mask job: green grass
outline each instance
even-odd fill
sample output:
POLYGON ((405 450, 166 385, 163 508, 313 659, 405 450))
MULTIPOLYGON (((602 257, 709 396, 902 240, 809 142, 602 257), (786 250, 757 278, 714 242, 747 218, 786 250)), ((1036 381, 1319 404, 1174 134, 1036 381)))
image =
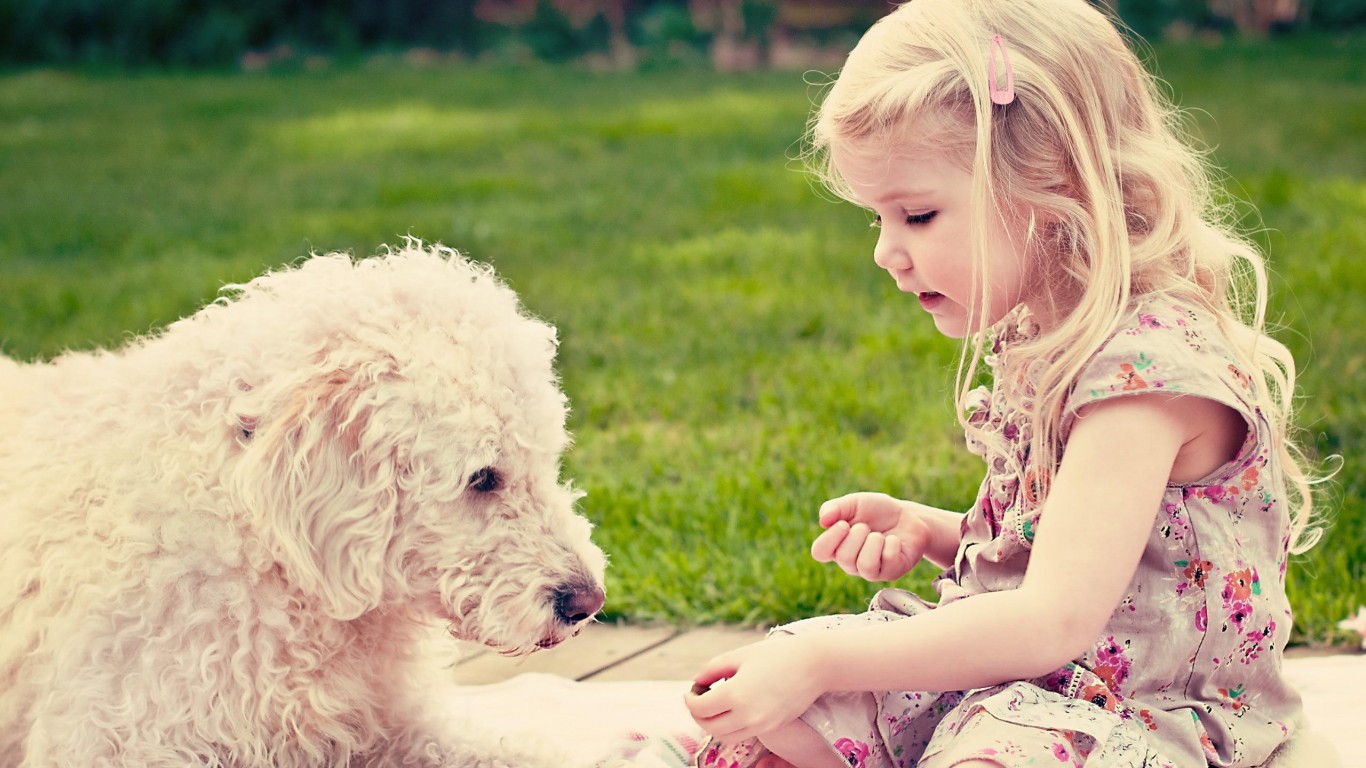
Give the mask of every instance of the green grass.
MULTIPOLYGON (((819 502, 852 489, 875 489, 957 509, 971 502, 981 462, 964 451, 949 403, 955 351, 872 264, 865 214, 818 197, 792 157, 814 93, 796 72, 727 77, 693 70, 600 75, 577 70, 377 69, 314 73, 101 75, 38 71, 0 76, 0 346, 13 357, 47 357, 63 349, 110 345, 192 311, 227 283, 316 250, 370 252, 407 234, 444 242, 496 265, 534 311, 562 328, 561 368, 577 440, 565 472, 590 493, 583 504, 612 560, 608 602, 612 615, 633 620, 770 622, 862 607, 873 588, 806 557, 819 502)), ((1229 190, 1260 208, 1275 274, 1273 317, 1303 364, 1301 417, 1316 450, 1346 457, 1325 498, 1332 525, 1322 544, 1291 567, 1300 641, 1341 639, 1332 625, 1366 599, 1366 390, 1366 272, 1358 268, 1366 236, 1366 62, 1349 52, 1361 39, 1157 49, 1158 62, 1179 98, 1230 174, 1229 190)), ((924 590, 931 574, 923 566, 905 581, 924 590)))

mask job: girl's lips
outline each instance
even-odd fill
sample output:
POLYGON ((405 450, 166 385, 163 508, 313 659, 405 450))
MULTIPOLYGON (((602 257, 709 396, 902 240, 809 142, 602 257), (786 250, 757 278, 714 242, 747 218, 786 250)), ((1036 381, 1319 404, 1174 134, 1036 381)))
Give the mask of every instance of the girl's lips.
POLYGON ((921 292, 916 295, 922 308, 927 311, 932 311, 944 301, 944 295, 933 292, 921 292))

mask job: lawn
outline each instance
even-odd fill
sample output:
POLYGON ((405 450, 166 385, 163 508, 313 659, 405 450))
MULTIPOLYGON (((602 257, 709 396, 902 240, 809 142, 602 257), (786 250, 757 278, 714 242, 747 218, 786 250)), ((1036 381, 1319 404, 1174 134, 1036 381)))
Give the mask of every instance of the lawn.
MULTIPOLYGON (((726 76, 688 69, 627 74, 561 69, 412 68, 391 64, 332 71, 241 74, 101 74, 37 71, 0 74, 0 346, 10 356, 29 359, 121 341, 192 311, 228 283, 315 251, 371 252, 408 234, 452 245, 495 265, 535 312, 561 328, 560 371, 574 407, 566 474, 589 493, 583 504, 611 558, 610 616, 637 621, 772 623, 819 612, 859 610, 873 588, 805 555, 820 501, 849 490, 874 489, 956 509, 969 504, 982 469, 962 445, 949 403, 955 350, 871 262, 866 214, 818 195, 794 157, 815 89, 798 72, 726 76)), ((1366 279, 1359 260, 1366 247, 1366 66, 1357 38, 1157 48, 1159 68, 1219 162, 1273 263, 1275 297, 1271 315, 1302 364, 1300 416, 1316 455, 1342 454, 1342 468, 1323 490, 1330 528, 1321 545, 1291 565, 1298 641, 1341 641, 1334 624, 1366 600, 1366 279)), ((905 583, 924 590, 932 573, 922 566, 905 583)))

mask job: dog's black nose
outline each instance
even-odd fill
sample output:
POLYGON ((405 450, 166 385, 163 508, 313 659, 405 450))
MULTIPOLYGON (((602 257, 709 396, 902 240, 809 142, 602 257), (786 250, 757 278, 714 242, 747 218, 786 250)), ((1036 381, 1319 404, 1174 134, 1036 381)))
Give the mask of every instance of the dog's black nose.
POLYGON ((576 624, 590 618, 601 609, 605 601, 605 594, 601 587, 594 584, 566 584, 557 589, 554 596, 554 608, 557 618, 567 624, 576 624))

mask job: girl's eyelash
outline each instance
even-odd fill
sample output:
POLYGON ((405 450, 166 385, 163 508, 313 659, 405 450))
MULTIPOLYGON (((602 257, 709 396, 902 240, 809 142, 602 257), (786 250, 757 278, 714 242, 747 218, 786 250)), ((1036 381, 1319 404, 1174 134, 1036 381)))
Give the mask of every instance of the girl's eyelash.
MULTIPOLYGON (((937 215, 937 211, 930 211, 922 214, 907 214, 906 219, 906 223, 910 225, 926 224, 937 215)), ((880 215, 876 215, 870 224, 870 228, 880 228, 882 224, 882 219, 880 215)))

